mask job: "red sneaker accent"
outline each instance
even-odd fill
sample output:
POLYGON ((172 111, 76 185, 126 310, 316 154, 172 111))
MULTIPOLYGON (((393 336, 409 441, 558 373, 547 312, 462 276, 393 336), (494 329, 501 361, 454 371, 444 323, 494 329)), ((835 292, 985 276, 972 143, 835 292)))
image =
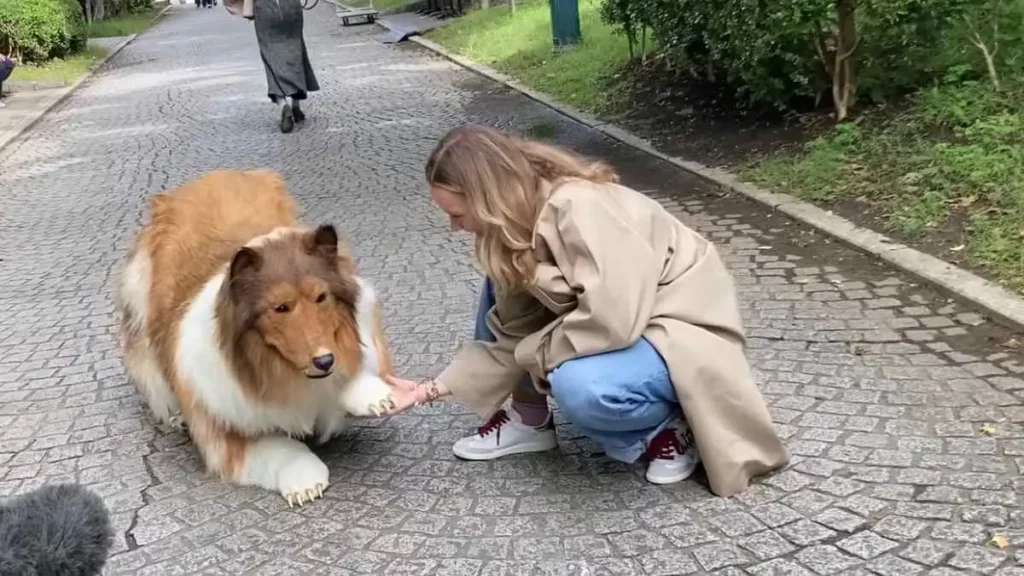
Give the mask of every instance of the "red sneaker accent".
POLYGON ((499 444, 500 442, 500 427, 511 420, 505 410, 501 409, 496 412, 485 424, 478 428, 478 434, 482 437, 487 435, 493 431, 497 430, 499 435, 499 444))
POLYGON ((652 459, 658 459, 673 460, 678 455, 683 453, 684 449, 678 438, 674 428, 666 428, 657 434, 650 442, 645 453, 652 459))

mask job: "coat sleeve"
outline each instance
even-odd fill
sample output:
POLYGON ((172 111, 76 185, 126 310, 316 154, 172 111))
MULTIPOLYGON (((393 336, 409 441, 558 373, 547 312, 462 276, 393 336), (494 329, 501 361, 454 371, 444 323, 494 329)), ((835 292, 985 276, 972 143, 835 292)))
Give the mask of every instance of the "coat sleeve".
POLYGON ((550 329, 539 349, 541 357, 535 360, 546 374, 566 360, 630 346, 641 336, 649 321, 653 310, 662 267, 655 249, 610 205, 599 196, 585 191, 577 194, 568 194, 549 205, 538 228, 562 276, 560 280, 576 295, 576 306, 564 315, 559 323, 550 329))
POLYGON ((450 363, 436 379, 449 389, 454 397, 482 417, 487 417, 500 407, 528 372, 516 362, 515 349, 522 339, 551 321, 550 313, 537 301, 527 294, 501 297, 498 302, 487 314, 486 323, 497 341, 487 342, 474 340, 465 342, 450 363))

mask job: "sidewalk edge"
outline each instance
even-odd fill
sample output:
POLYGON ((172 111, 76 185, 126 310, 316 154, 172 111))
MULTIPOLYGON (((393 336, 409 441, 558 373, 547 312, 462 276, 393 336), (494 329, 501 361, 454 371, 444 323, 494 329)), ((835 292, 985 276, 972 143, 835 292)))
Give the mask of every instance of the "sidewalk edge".
MULTIPOLYGON (((136 39, 141 33, 137 33, 129 36, 115 47, 87 72, 73 83, 58 94, 49 98, 47 102, 39 112, 23 121, 5 136, 0 136, 0 151, 33 128, 38 122, 62 103, 79 88, 90 79, 109 61, 128 45, 136 39)), ((173 5, 169 4, 154 17, 151 26, 161 19, 170 9, 173 5)))

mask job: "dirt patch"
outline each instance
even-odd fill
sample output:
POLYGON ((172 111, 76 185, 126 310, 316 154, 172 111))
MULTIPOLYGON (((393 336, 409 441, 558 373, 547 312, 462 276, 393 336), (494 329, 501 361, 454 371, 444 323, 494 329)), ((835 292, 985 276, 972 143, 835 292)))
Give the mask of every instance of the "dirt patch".
POLYGON ((619 80, 622 96, 606 116, 649 139, 663 152, 715 167, 732 168, 767 154, 774 154, 786 149, 797 148, 829 129, 832 123, 826 109, 816 109, 808 102, 800 113, 786 113, 747 106, 731 94, 712 84, 697 82, 688 75, 682 76, 656 63, 641 67, 637 65, 623 73, 619 80))
MULTIPOLYGON (((645 138, 666 154, 698 162, 708 166, 734 170, 765 156, 794 153, 810 141, 826 133, 835 125, 826 102, 817 108, 809 103, 799 113, 787 113, 750 107, 716 86, 696 82, 687 76, 682 77, 655 64, 627 70, 619 80, 623 89, 615 109, 607 111, 604 116, 645 138)), ((862 226, 885 234, 899 242, 995 281, 987 271, 967 261, 964 247, 970 228, 968 211, 955 208, 946 221, 918 235, 909 235, 891 226, 891 215, 883 206, 859 199, 844 198, 815 204, 862 226)), ((859 121, 868 126, 879 126, 898 118, 906 109, 908 102, 900 102, 881 109, 861 109, 859 121)), ((935 139, 948 139, 950 134, 936 133, 935 139)))

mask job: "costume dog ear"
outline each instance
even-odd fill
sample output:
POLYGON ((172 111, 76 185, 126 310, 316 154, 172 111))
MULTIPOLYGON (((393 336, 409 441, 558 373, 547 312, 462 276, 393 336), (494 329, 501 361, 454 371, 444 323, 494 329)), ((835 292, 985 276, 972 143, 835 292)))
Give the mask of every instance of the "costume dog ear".
POLYGON ((319 255, 331 261, 337 258, 339 237, 334 226, 330 224, 324 224, 316 228, 313 232, 309 234, 306 240, 306 247, 309 253, 319 255))

